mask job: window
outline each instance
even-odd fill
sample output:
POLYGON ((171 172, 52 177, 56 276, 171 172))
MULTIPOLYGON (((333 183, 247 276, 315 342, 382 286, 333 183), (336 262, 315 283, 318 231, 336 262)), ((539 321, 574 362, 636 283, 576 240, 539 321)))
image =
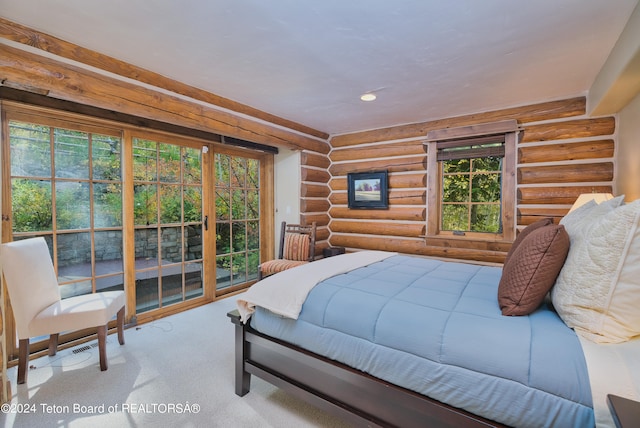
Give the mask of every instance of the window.
POLYGON ((122 205, 121 151, 121 139, 117 131, 85 127, 81 130, 72 130, 57 126, 10 120, 9 125, 12 227, 13 241, 42 235, 48 243, 57 272, 62 297, 68 297, 100 291, 123 290, 122 205))
POLYGON ((515 120, 477 126, 433 131, 429 133, 428 152, 429 159, 428 182, 428 237, 440 236, 445 237, 464 237, 480 240, 511 240, 515 232, 514 216, 515 212, 515 153, 516 125, 515 120))
POLYGON ((449 231, 460 234, 466 232, 484 232, 497 233, 502 230, 501 205, 502 166, 504 154, 504 137, 500 136, 496 142, 483 143, 474 140, 466 141, 455 141, 456 145, 446 144, 438 144, 438 161, 440 165, 442 181, 441 192, 440 227, 442 231, 449 231))

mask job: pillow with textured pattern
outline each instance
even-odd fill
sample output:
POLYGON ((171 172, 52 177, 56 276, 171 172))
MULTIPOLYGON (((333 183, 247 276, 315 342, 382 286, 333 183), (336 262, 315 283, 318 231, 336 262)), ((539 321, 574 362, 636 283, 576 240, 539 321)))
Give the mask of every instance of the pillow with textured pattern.
POLYGON ((598 215, 585 217, 578 227, 567 228, 571 241, 571 248, 551 294, 553 304, 559 315, 565 323, 583 337, 598 343, 617 343, 626 341, 640 334, 640 199, 628 204, 615 207, 603 203, 589 211, 598 215))
POLYGON ((552 224, 553 220, 550 218, 545 218, 530 224, 521 231, 517 236, 512 245, 505 258, 504 264, 505 266, 517 248, 520 244, 530 233, 539 228, 545 226, 552 224))
POLYGON ((536 229, 528 234, 517 247, 512 256, 504 267, 498 290, 498 301, 503 315, 510 316, 517 316, 528 315, 537 309, 543 301, 546 295, 553 286, 566 258, 569 248, 569 237, 563 225, 547 225, 536 229))

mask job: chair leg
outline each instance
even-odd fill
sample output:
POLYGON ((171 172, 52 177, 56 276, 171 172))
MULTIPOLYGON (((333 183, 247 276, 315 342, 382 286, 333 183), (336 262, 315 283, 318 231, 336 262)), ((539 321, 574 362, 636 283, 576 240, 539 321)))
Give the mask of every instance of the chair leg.
POLYGON ((106 343, 107 329, 107 325, 102 326, 98 326, 97 331, 99 352, 100 368, 102 372, 108 369, 107 359, 106 354, 106 343))
POLYGON ((48 355, 51 356, 55 356, 57 352, 57 350, 59 335, 58 333, 50 334, 48 355))
POLYGON ((124 322, 125 308, 124 306, 118 311, 117 316, 117 322, 118 340, 120 345, 124 345, 125 344, 124 335, 124 322))
POLYGON ((24 384, 27 379, 27 365, 29 357, 29 339, 19 339, 19 360, 18 365, 17 384, 24 384))

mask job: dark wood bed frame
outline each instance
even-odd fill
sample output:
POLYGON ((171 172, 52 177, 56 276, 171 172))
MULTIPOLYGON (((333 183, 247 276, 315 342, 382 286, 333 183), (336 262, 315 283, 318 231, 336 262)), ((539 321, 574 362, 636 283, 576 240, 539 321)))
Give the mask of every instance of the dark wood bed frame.
POLYGON ((249 391, 252 374, 356 426, 381 427, 505 427, 497 423, 477 416, 463 410, 449 406, 409 390, 399 387, 347 366, 258 332, 246 324, 241 323, 238 310, 227 313, 235 327, 235 393, 244 397, 249 391))

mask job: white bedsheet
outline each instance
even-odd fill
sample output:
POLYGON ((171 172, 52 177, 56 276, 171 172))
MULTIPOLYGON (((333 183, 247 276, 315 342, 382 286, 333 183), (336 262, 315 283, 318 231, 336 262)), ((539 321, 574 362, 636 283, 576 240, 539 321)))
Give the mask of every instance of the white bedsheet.
POLYGON ((611 394, 635 400, 640 402, 640 336, 627 342, 612 344, 601 344, 590 341, 578 335, 585 357, 588 369, 593 400, 594 414, 597 428, 616 428, 607 404, 606 395, 611 394))
POLYGON ((333 276, 380 261, 397 254, 392 252, 366 250, 322 259, 293 268, 267 277, 256 283, 238 298, 237 303, 242 322, 245 324, 258 305, 276 314, 290 318, 297 319, 307 295, 318 282, 333 276))

